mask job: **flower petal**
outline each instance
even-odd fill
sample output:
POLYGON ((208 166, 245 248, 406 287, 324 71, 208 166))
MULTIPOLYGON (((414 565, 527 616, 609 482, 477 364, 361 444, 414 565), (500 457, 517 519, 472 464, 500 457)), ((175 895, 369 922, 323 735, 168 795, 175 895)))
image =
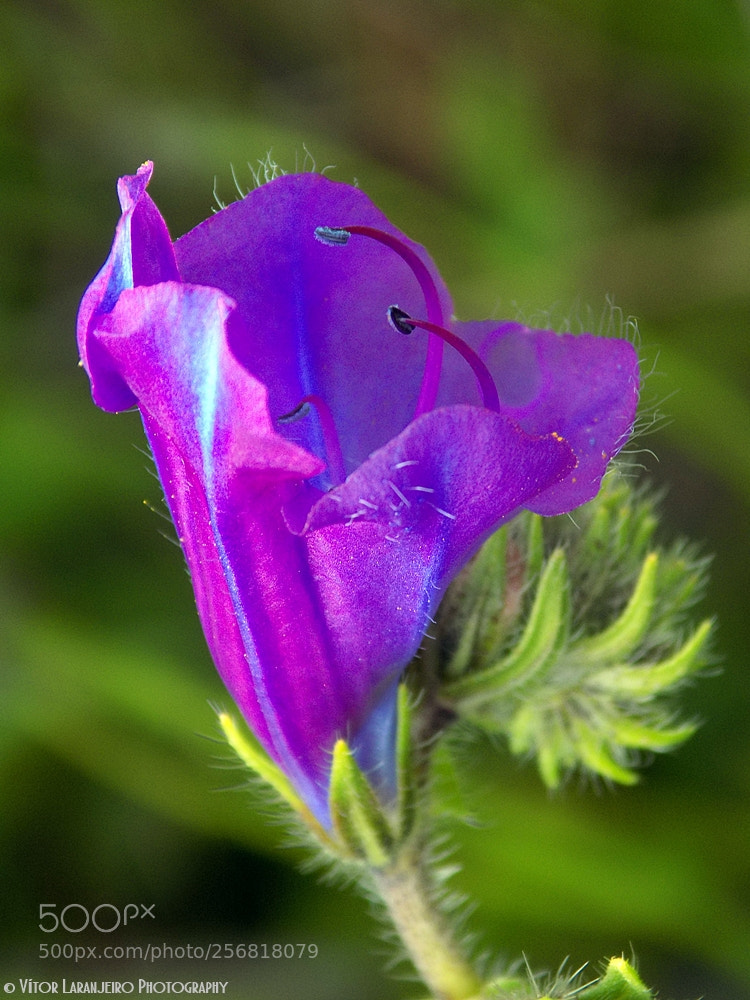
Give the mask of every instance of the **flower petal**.
MULTIPOLYGON (((342 565, 358 562, 361 567, 372 562, 372 572, 378 577, 388 576, 395 589, 399 580, 411 591, 410 579, 415 564, 423 567, 412 594, 421 594, 426 584, 441 593, 452 576, 494 529, 566 476, 577 462, 569 444, 555 433, 533 437, 502 415, 473 406, 455 406, 426 413, 373 455, 340 486, 324 495, 312 508, 304 529, 311 551, 326 538, 339 535, 342 555, 332 560, 342 565), (356 540, 360 533, 367 539, 368 552, 356 540)), ((369 589, 371 573, 360 573, 361 585, 369 589)), ((363 609, 355 599, 351 611, 358 615, 363 609)))
POLYGON ((401 670, 415 653, 447 584, 488 535, 523 507, 547 514, 570 509, 594 494, 608 459, 620 447, 632 424, 638 381, 634 351, 625 342, 563 337, 510 324, 467 324, 460 328, 493 368, 502 400, 500 413, 465 404, 474 399, 473 376, 463 360, 448 351, 440 407, 411 422, 429 338, 399 336, 387 323, 387 307, 396 304, 416 316, 425 314, 425 293, 400 255, 369 239, 352 237, 346 247, 325 246, 313 236, 317 226, 370 225, 400 237, 427 265, 445 316, 451 315, 449 296, 425 250, 407 240, 360 191, 315 175, 282 176, 198 226, 173 248, 165 224, 146 192, 150 163, 118 186, 123 211, 109 258, 84 297, 79 314, 79 345, 97 403, 112 411, 138 404, 187 560, 207 640, 221 676, 249 724, 324 825, 329 825, 327 791, 331 748, 344 736, 385 797, 394 791, 394 689, 401 670), (316 417, 279 425, 278 419, 311 394, 324 402, 341 437, 348 478, 338 486, 326 467, 326 438, 316 417))
MULTIPOLYGON (((372 704, 373 692, 384 691, 417 650, 447 584, 489 534, 571 470, 576 461, 568 444, 553 434, 535 439, 498 414, 467 405, 434 411, 419 418, 360 467, 343 485, 327 493, 312 509, 304 532, 312 574, 321 605, 325 610, 334 662, 338 664, 342 683, 349 686, 352 704, 372 704)), ((366 744, 366 736, 377 741, 377 732, 361 733, 360 754, 375 757, 366 744)))
POLYGON ((248 722, 324 823, 328 822, 325 800, 330 750, 338 735, 351 739, 364 766, 377 766, 384 795, 392 784, 392 754, 385 753, 381 734, 392 720, 394 681, 416 650, 448 580, 490 532, 529 499, 566 474, 575 461, 567 444, 553 435, 536 440, 499 415, 473 407, 444 408, 421 417, 360 467, 345 483, 314 504, 303 536, 292 534, 283 515, 284 506, 295 504, 301 480, 318 472, 321 463, 274 432, 266 407, 264 388, 238 364, 227 345, 227 330, 238 317, 230 299, 212 289, 168 283, 123 292, 111 314, 102 318, 98 339, 137 397, 166 494, 187 559, 205 632, 220 674, 248 722))
POLYGON ((218 497, 227 487, 227 481, 236 467, 243 466, 263 471, 270 478, 305 478, 321 471, 322 463, 275 432, 268 412, 266 388, 241 367, 227 345, 228 330, 241 322, 231 299, 214 289, 167 282, 123 291, 112 312, 100 317, 95 333, 100 350, 107 355, 143 410, 149 414, 218 497))
POLYGON ((191 574, 196 601, 210 652, 229 693, 258 739, 288 776, 323 825, 330 826, 327 805, 327 782, 333 731, 344 727, 351 705, 342 703, 328 651, 325 625, 316 602, 302 543, 288 531, 279 514, 279 500, 290 486, 282 482, 271 486, 262 472, 255 470, 234 477, 221 506, 209 499, 202 479, 147 415, 143 420, 191 574))
MULTIPOLYGON (((226 207, 176 242, 175 251, 183 280, 219 288, 236 300, 249 337, 232 339, 232 348, 241 363, 268 387, 270 412, 277 416, 293 410, 304 396, 316 394, 328 404, 341 439, 347 471, 355 469, 369 454, 399 432, 412 418, 421 380, 428 338, 398 336, 387 322, 387 308, 395 303, 419 316, 425 313, 424 296, 412 271, 395 252, 369 239, 353 236, 345 247, 324 246, 314 235, 315 227, 365 224, 397 235, 425 261, 432 275, 447 318, 451 311, 450 297, 427 253, 398 231, 362 191, 315 174, 283 176, 250 192, 243 200, 226 207)), ((284 428, 285 435, 323 458, 325 445, 313 415, 284 428)))
POLYGON ((93 400, 105 410, 115 412, 134 407, 136 400, 106 355, 100 351, 98 340, 93 334, 100 316, 114 308, 120 294, 125 289, 179 278, 170 237, 165 223, 146 190, 153 168, 152 162, 145 162, 135 175, 122 177, 118 183, 118 194, 122 211, 109 257, 83 297, 77 319, 79 353, 83 364, 91 379, 93 400))
POLYGON ((300 480, 320 472, 321 462, 274 432, 265 403, 265 388, 239 365, 227 345, 227 330, 238 317, 230 299, 213 289, 168 283, 124 291, 111 313, 102 318, 96 338, 138 400, 162 482, 191 573, 198 606, 208 643, 222 678, 249 724, 324 823, 328 822, 325 802, 328 756, 333 741, 363 709, 339 681, 340 666, 331 654, 325 614, 319 603, 307 559, 305 542, 290 532, 282 516, 283 503, 293 501, 300 480))
MULTIPOLYGON (((555 515, 571 510, 595 496, 608 463, 624 445, 632 430, 639 395, 639 372, 636 351, 628 341, 585 334, 576 335, 533 329, 518 323, 489 321, 455 324, 456 332, 473 345, 490 369, 500 394, 501 412, 532 434, 558 433, 569 442, 578 459, 577 467, 561 482, 542 492, 528 507, 541 515, 555 515)), ((441 403, 464 400, 476 392, 471 375, 447 355, 441 403)))

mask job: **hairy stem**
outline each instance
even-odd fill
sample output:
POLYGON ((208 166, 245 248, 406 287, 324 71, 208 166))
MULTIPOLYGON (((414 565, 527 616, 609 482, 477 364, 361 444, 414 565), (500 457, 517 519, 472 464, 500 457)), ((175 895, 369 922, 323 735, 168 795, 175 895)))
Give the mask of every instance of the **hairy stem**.
POLYGON ((482 984, 462 953, 443 915, 435 904, 429 878, 416 852, 407 849, 399 854, 388 867, 372 871, 375 889, 385 904, 392 922, 416 969, 436 1000, 468 1000, 479 995, 482 984))

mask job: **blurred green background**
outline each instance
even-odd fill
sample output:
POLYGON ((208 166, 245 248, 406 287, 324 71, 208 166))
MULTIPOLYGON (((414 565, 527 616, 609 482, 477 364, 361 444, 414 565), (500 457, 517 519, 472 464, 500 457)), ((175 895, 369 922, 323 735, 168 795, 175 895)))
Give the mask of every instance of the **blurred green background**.
MULTIPOLYGON (((479 904, 470 922, 488 948, 543 968, 635 952, 646 980, 671 999, 750 997, 750 684, 748 680, 748 497, 750 493, 750 7, 745 0, 368 0, 7 0, 0 9, 0 787, 0 968, 4 974, 76 978, 73 964, 37 960, 39 903, 155 903, 156 921, 110 934, 107 943, 316 942, 318 959, 185 967, 191 977, 229 979, 246 998, 405 997, 418 989, 386 978, 370 918, 357 898, 296 871, 302 853, 278 847, 284 835, 261 818, 222 762, 210 700, 227 704, 198 630, 189 583, 169 527, 143 503, 161 508, 136 414, 111 417, 93 407, 73 342, 78 298, 106 256, 118 214, 114 181, 150 157, 157 164, 151 190, 175 237, 203 220, 219 198, 231 201, 267 153, 288 171, 313 161, 335 179, 358 182, 402 229, 428 246, 451 288, 459 317, 539 316, 595 329, 638 317, 649 411, 666 417, 640 444, 645 476, 667 487, 665 532, 699 539, 716 557, 704 613, 718 614, 722 671, 686 692, 685 705, 705 723, 683 751, 655 761, 635 790, 593 791, 575 783, 551 798, 529 768, 487 750, 464 759, 479 825, 454 830, 463 871, 453 881, 479 904)), ((87 978, 174 977, 175 963, 145 969, 111 964, 87 970, 87 978)))

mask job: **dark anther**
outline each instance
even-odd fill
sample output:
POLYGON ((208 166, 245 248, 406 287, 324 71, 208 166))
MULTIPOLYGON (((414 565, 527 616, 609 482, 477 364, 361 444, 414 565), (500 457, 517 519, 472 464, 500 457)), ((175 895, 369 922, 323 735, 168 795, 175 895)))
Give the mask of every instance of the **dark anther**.
POLYGON ((410 315, 394 304, 388 308, 387 312, 388 320, 397 332, 406 335, 410 335, 415 330, 415 324, 410 321, 410 315))
POLYGON ((351 234, 348 230, 344 229, 323 226, 319 226, 314 231, 315 238, 326 245, 333 246, 342 246, 347 244, 351 234))
POLYGON ((309 413, 311 405, 309 401, 302 401, 297 407, 285 414, 278 417, 277 420, 278 423, 291 423, 305 416, 309 413))

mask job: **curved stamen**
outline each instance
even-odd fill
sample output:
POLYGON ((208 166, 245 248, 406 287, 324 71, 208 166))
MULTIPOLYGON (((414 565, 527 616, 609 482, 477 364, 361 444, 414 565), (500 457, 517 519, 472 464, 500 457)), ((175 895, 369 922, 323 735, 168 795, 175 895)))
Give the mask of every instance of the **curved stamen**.
POLYGON ((295 408, 277 418, 278 423, 291 423, 306 416, 310 410, 311 405, 315 408, 321 428, 329 475, 333 486, 340 485, 346 480, 346 472, 341 447, 332 412, 327 403, 319 396, 315 394, 309 394, 303 398, 295 408))
MULTIPOLYGON (((376 228, 364 225, 353 225, 335 228, 323 226, 315 228, 315 237, 326 245, 337 246, 346 245, 350 235, 360 235, 374 240, 388 247, 400 256, 413 272, 424 295, 428 318, 430 322, 441 325, 444 321, 439 294, 431 274, 425 263, 413 249, 396 236, 376 228)), ((439 336, 429 338, 424 371, 415 412, 415 417, 434 408, 438 393, 443 351, 443 341, 439 336)))
POLYGON ((282 424, 293 423, 309 414, 311 406, 309 401, 303 400, 292 410, 284 414, 277 417, 277 422, 282 424))
POLYGON ((393 304, 387 312, 389 322, 399 333, 410 335, 417 326, 442 339, 460 353, 472 368, 477 379, 485 408, 499 413, 500 407, 499 396, 491 373, 479 356, 469 345, 454 333, 443 327, 428 321, 414 318, 393 304))

